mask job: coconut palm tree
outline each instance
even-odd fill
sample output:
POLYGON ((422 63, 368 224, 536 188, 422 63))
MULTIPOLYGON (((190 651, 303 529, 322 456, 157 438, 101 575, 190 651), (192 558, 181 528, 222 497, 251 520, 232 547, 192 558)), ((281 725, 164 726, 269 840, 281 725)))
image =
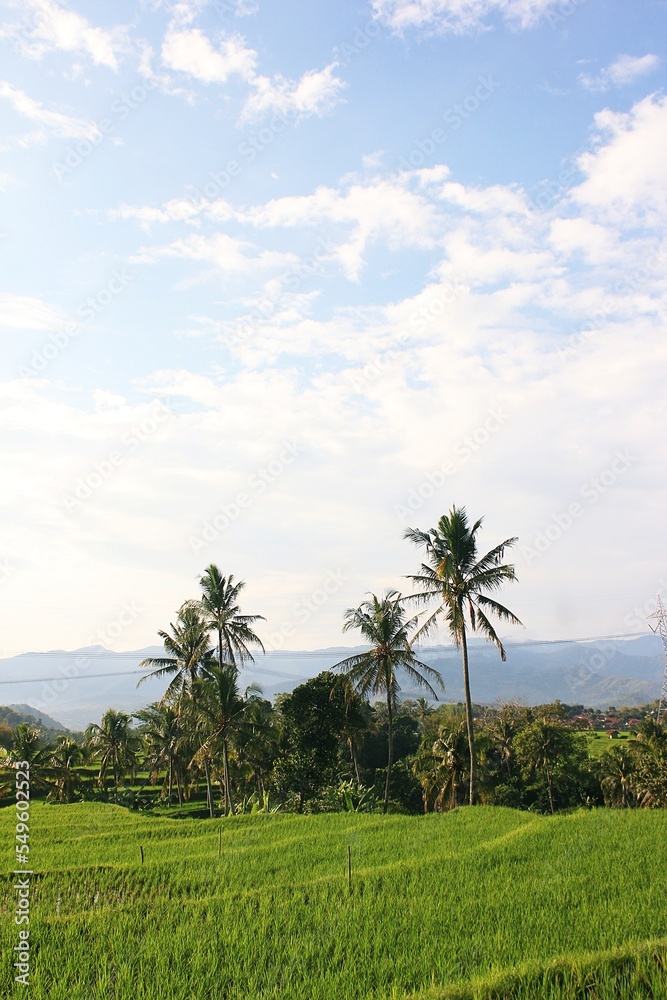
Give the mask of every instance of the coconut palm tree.
POLYGON ((145 761, 152 773, 156 773, 166 769, 166 784, 169 804, 171 805, 174 780, 176 781, 179 805, 183 803, 182 782, 184 767, 183 747, 188 737, 183 715, 172 705, 159 701, 133 714, 140 723, 138 730, 145 744, 145 761))
POLYGON ((567 759, 571 756, 574 743, 573 733, 560 724, 543 719, 537 719, 524 728, 515 738, 514 743, 517 759, 533 773, 541 770, 546 777, 550 812, 554 813, 553 779, 555 770, 559 763, 567 763, 567 759))
POLYGON ((86 760, 87 755, 84 747, 75 740, 66 736, 60 736, 50 751, 49 759, 54 775, 54 787, 49 797, 53 797, 57 802, 66 803, 71 802, 75 792, 81 785, 81 775, 78 769, 86 760))
POLYGON ((218 639, 218 664, 231 663, 237 670, 246 658, 253 661, 249 646, 257 646, 265 651, 262 642, 251 627, 256 621, 265 620, 262 615, 242 615, 238 604, 239 594, 246 585, 244 581, 235 582, 231 574, 226 579, 215 564, 210 564, 200 579, 200 586, 203 592, 200 601, 192 603, 198 606, 207 628, 216 632, 218 639))
POLYGON ((478 632, 498 647, 502 661, 506 659, 504 647, 488 617, 490 613, 511 624, 522 624, 514 614, 487 594, 498 590, 503 583, 516 580, 514 566, 502 562, 505 551, 516 543, 516 538, 507 539, 481 557, 478 556, 476 535, 482 524, 482 517, 470 526, 465 509, 453 506, 449 514, 440 518, 436 528, 424 531, 408 527, 404 536, 425 550, 427 561, 422 563, 420 572, 408 577, 420 590, 412 598, 427 602, 435 598, 441 603, 418 631, 417 637, 428 634, 443 619, 456 645, 462 652, 467 731, 470 757, 469 778, 469 803, 474 805, 476 786, 476 765, 474 727, 470 686, 467 636, 469 627, 471 632, 478 632))
POLYGON ((161 677, 167 675, 174 675, 162 700, 178 699, 193 689, 194 682, 199 675, 202 665, 211 660, 212 652, 209 642, 209 627, 203 617, 201 609, 195 602, 186 602, 179 611, 176 623, 170 623, 170 632, 161 630, 157 633, 163 641, 166 655, 161 657, 148 657, 141 661, 140 666, 157 668, 139 680, 137 687, 150 677, 161 677))
POLYGON ((461 778, 469 766, 469 755, 464 721, 457 726, 452 728, 443 725, 431 747, 425 747, 416 759, 413 770, 421 784, 425 812, 428 812, 431 802, 435 811, 443 811, 449 808, 454 808, 457 804, 461 778))
POLYGON ((636 766, 636 756, 626 746, 615 746, 602 754, 598 762, 599 772, 601 776, 600 784, 606 806, 613 808, 628 808, 636 804, 636 781, 637 777, 636 766))
POLYGON ((440 673, 417 659, 411 645, 410 633, 418 624, 418 616, 407 620, 400 596, 396 591, 390 591, 382 600, 373 594, 356 609, 349 609, 345 612, 343 632, 358 629, 365 641, 371 644, 371 648, 340 661, 333 667, 345 672, 360 696, 365 699, 371 694, 384 694, 386 698, 388 721, 388 758, 383 807, 383 811, 387 812, 393 757, 393 713, 397 706, 400 688, 397 675, 397 669, 403 670, 412 682, 427 689, 437 701, 437 694, 427 677, 444 688, 440 673))
POLYGON ((108 772, 112 770, 115 793, 117 797, 119 781, 126 772, 134 767, 139 746, 139 738, 137 733, 131 729, 131 718, 128 714, 111 708, 103 715, 100 724, 90 724, 85 731, 86 746, 92 756, 100 760, 98 783, 100 787, 104 788, 108 772))
MULTIPOLYGON (((245 701, 240 695, 237 683, 237 673, 234 665, 213 663, 203 668, 201 676, 195 681, 197 729, 202 741, 194 760, 212 761, 215 757, 215 751, 219 749, 222 755, 224 792, 224 806, 225 816, 234 812, 234 806, 232 798, 229 763, 229 740, 234 727, 238 725, 245 707, 245 701)), ((209 812, 213 815, 211 791, 209 787, 209 812)))
POLYGON ((359 768, 358 751, 363 741, 363 735, 375 729, 373 721, 373 711, 368 704, 358 693, 348 674, 344 674, 337 678, 331 693, 330 697, 335 698, 338 688, 342 691, 344 704, 345 716, 344 728, 342 734, 347 743, 357 785, 362 785, 359 768))

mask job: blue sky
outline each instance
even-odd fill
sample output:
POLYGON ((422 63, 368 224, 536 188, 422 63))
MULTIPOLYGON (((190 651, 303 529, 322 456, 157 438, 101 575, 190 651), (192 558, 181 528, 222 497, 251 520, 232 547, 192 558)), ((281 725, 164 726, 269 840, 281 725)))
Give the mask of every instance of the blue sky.
POLYGON ((533 637, 564 638, 632 631, 667 575, 664 559, 664 411, 667 124, 663 3, 597 0, 341 0, 337 3, 245 0, 94 4, 23 0, 4 4, 0 18, 0 260, 2 480, 0 534, 1 653, 103 644, 118 650, 152 644, 210 561, 247 581, 247 610, 265 615, 267 646, 300 649, 339 644, 342 613, 372 590, 405 589, 419 557, 401 537, 406 525, 428 528, 454 503, 485 519, 482 546, 518 535, 514 557, 520 582, 504 595, 533 637))

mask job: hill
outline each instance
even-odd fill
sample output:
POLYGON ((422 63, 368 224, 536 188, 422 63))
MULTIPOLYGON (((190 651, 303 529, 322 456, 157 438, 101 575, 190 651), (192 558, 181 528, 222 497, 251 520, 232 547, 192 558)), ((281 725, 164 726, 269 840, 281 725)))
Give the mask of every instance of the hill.
POLYGON ((0 706, 0 722, 13 728, 22 723, 37 724, 41 725, 44 729, 52 729, 58 731, 65 731, 67 728, 46 714, 38 710, 27 704, 13 704, 8 706, 0 706))
MULTIPOLYGON (((34 837, 31 940, 37 946, 32 960, 31 998, 201 1000, 222 996, 231 1000, 322 1000, 514 998, 666 997, 664 902, 667 885, 667 813, 660 810, 601 810, 549 817, 487 807, 418 816, 340 814, 311 816, 289 814, 241 816, 225 820, 179 820, 129 813, 115 806, 86 803, 61 807, 35 806, 30 818, 34 837), (351 850, 352 880, 347 880, 347 846, 351 850)), ((24 996, 19 987, 8 989, 16 927, 9 919, 1 923, 3 996, 24 996)), ((5 872, 13 868, 13 809, 0 809, 0 856, 5 872)), ((0 877, 2 907, 15 907, 14 875, 0 877)))
MULTIPOLYGON (((496 649, 476 640, 470 644, 472 699, 479 704, 515 699, 534 705, 559 700, 604 709, 612 705, 642 705, 659 698, 664 661, 660 638, 651 634, 629 639, 597 642, 515 643, 507 644, 507 662, 501 662, 496 649)), ((0 661, 0 678, 16 702, 23 702, 42 713, 54 713, 71 729, 80 730, 99 718, 110 705, 131 713, 163 695, 167 681, 151 679, 138 688, 139 664, 145 657, 163 655, 162 647, 154 646, 126 652, 112 652, 98 645, 77 650, 28 653, 0 661)), ((275 651, 259 657, 241 673, 241 686, 258 682, 267 698, 293 689, 297 684, 332 666, 353 651, 349 646, 309 651, 275 651)), ((441 672, 445 682, 445 699, 454 702, 463 700, 459 652, 450 646, 421 647, 418 655, 441 672)), ((402 696, 412 698, 422 693, 405 685, 402 696)))

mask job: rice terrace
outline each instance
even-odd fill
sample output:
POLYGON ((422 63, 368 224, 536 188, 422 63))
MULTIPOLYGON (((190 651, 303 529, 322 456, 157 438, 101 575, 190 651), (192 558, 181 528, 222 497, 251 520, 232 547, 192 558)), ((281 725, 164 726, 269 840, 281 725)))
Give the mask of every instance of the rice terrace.
MULTIPOLYGON (((36 831, 33 936, 37 944, 29 996, 53 1000, 203 1000, 207 998, 406 998, 657 997, 667 996, 665 918, 667 815, 664 811, 594 810, 549 818, 502 808, 468 808, 423 817, 363 814, 240 816, 225 820, 181 820, 134 814, 114 805, 82 803, 59 809, 37 804, 32 820, 36 831), (347 846, 351 848, 351 880, 347 870, 347 846)), ((3 983, 12 980, 13 925, 2 922, 3 983)), ((11 843, 11 809, 0 812, 2 845, 11 843)), ((13 906, 11 877, 4 876, 3 909, 13 906)), ((3 869, 13 866, 7 851, 3 852, 3 869)), ((21 985, 4 996, 24 996, 21 985)))

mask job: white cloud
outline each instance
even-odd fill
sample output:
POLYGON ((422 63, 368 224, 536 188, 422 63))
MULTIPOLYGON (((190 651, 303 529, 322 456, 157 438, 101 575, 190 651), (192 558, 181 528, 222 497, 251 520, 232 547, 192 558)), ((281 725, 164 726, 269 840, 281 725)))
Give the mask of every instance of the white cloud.
POLYGON ((199 29, 178 30, 172 27, 166 34, 162 47, 162 61, 168 68, 186 73, 205 83, 225 83, 231 75, 237 75, 246 80, 253 79, 257 58, 255 51, 247 47, 244 39, 239 34, 223 38, 218 48, 214 47, 209 38, 199 29))
POLYGON ((138 263, 152 263, 162 258, 179 258, 211 263, 224 274, 237 276, 262 274, 267 271, 285 269, 298 263, 298 257, 293 254, 270 251, 251 252, 254 248, 247 242, 235 239, 224 233, 217 233, 209 237, 193 235, 164 246, 147 248, 142 249, 134 259, 138 263))
POLYGON ((50 330, 61 327, 64 319, 56 310, 36 298, 3 292, 0 296, 0 328, 22 329, 39 331, 50 330))
POLYGON ((0 81, 0 97, 8 100, 19 115, 42 126, 56 136, 68 138, 94 138, 100 134, 99 129, 93 122, 88 122, 45 109, 41 103, 31 98, 5 81, 0 81))
POLYGON ((376 17, 396 32, 401 33, 406 29, 415 28, 458 34, 462 34, 485 27, 492 16, 498 15, 514 26, 525 28, 533 26, 542 16, 559 6, 560 0, 372 0, 372 6, 376 17))
POLYGON ((286 80, 279 76, 272 78, 258 76, 252 82, 253 90, 246 102, 241 117, 241 121, 252 121, 270 113, 285 117, 303 118, 314 114, 321 116, 329 111, 339 99, 345 83, 333 73, 338 63, 333 62, 320 71, 312 70, 308 71, 297 81, 286 80))
POLYGON ((598 147, 595 151, 582 154, 577 163, 586 179, 571 192, 572 199, 576 204, 614 217, 619 224, 628 227, 635 225, 638 219, 650 224, 663 224, 667 213, 667 97, 648 97, 633 106, 629 113, 619 113, 606 110, 595 115, 598 147))
POLYGON ((40 59, 48 52, 62 51, 85 55, 94 63, 116 69, 118 65, 118 56, 128 49, 126 32, 122 27, 104 28, 92 26, 84 17, 50 0, 25 0, 21 5, 23 16, 22 24, 16 25, 4 25, 3 34, 14 38, 22 52, 31 58, 40 59))
POLYGON ((625 54, 620 56, 596 76, 588 74, 581 74, 579 78, 580 83, 587 89, 593 92, 602 92, 614 87, 621 87, 627 85, 657 69, 660 63, 659 57, 651 53, 641 57, 635 57, 625 54))

